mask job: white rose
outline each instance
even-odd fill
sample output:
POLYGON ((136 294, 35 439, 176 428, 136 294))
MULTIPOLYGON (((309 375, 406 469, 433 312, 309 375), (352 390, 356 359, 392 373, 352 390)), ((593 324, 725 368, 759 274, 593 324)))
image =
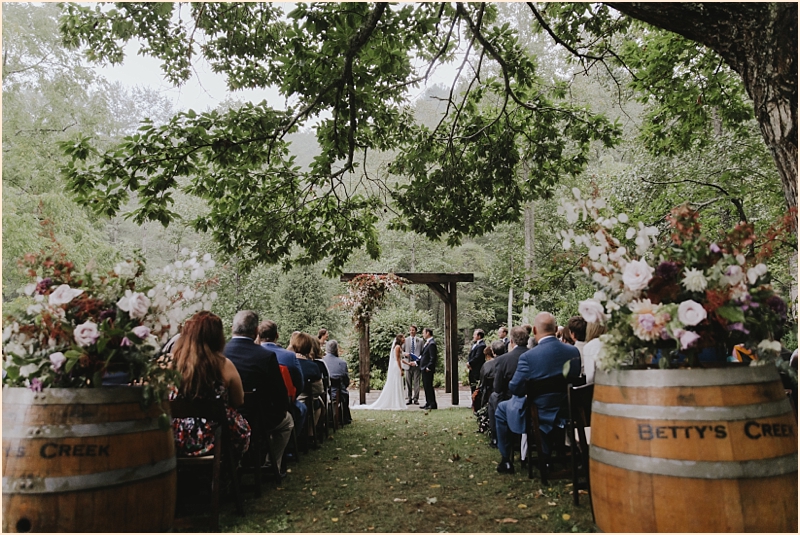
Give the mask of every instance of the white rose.
POLYGON ((51 354, 49 358, 51 362, 51 366, 53 370, 58 371, 62 366, 66 360, 66 358, 62 352, 57 352, 52 354, 51 354))
POLYGON ((586 322, 593 323, 604 323, 606 320, 606 316, 603 305, 599 302, 592 299, 590 299, 579 302, 579 313, 586 322))
POLYGON ((623 274, 623 282, 626 288, 635 292, 645 289, 652 277, 653 269, 643 260, 639 260, 637 261, 631 261, 625 266, 623 274))
POLYGON ((721 278, 723 281, 732 286, 734 286, 741 282, 744 276, 742 268, 738 265, 729 265, 725 270, 721 278))
POLYGON ((694 326, 698 324, 706 318, 707 314, 702 305, 692 300, 688 300, 680 303, 678 310, 678 318, 680 322, 687 326, 694 326))
POLYGON ((750 284, 754 286, 759 277, 760 277, 767 273, 767 268, 765 264, 761 263, 747 270, 747 278, 750 284))
POLYGON ((94 344, 100 335, 96 324, 90 320, 77 326, 74 331, 74 339, 79 346, 84 347, 94 344))
POLYGON ((118 264, 114 267, 114 272, 119 276, 125 278, 131 278, 135 276, 137 270, 135 264, 131 262, 126 261, 118 264))
POLYGON ((702 271, 695 268, 684 271, 684 277, 681 283, 689 292, 702 292, 707 286, 707 281, 702 271))
POLYGON ((28 283, 23 289, 24 294, 29 296, 33 295, 37 285, 36 283, 28 283))
POLYGON ((765 339, 758 344, 759 349, 772 351, 776 353, 780 353, 781 349, 781 343, 778 341, 773 341, 765 339))
POLYGON ((62 284, 54 291, 49 295, 48 303, 52 306, 56 306, 66 304, 72 301, 74 298, 83 293, 83 290, 70 288, 68 284, 62 284))
POLYGON ((126 295, 117 302, 117 306, 122 310, 128 313, 131 318, 136 318, 141 319, 145 317, 151 305, 150 299, 142 293, 126 290, 126 295))

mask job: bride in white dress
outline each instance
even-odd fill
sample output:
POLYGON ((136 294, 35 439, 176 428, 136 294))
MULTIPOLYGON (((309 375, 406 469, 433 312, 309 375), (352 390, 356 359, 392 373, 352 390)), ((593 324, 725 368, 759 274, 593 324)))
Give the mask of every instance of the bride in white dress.
POLYGON ((356 405, 350 408, 355 409, 384 410, 405 410, 406 406, 405 402, 403 372, 401 365, 401 360, 403 355, 402 350, 405 339, 402 334, 397 336, 393 342, 390 352, 389 364, 386 381, 383 389, 377 400, 371 404, 367 405, 356 405))

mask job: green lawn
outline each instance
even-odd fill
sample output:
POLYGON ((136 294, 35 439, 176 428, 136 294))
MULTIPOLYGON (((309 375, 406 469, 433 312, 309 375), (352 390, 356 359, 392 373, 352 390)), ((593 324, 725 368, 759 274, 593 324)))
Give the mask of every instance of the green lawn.
POLYGON ((301 457, 300 464, 290 463, 291 472, 279 488, 270 482, 259 500, 246 494, 244 518, 234 514, 232 503, 224 504, 221 531, 236 532, 517 532, 594 531, 588 497, 581 495, 581 506, 573 508, 570 481, 551 481, 551 486, 543 487, 539 479, 528 480, 526 471, 509 476, 495 473, 498 451, 487 447, 487 436, 475 433, 476 425, 470 410, 459 408, 434 411, 409 410, 404 412, 372 411, 353 411, 354 423, 338 432, 319 449, 301 457))

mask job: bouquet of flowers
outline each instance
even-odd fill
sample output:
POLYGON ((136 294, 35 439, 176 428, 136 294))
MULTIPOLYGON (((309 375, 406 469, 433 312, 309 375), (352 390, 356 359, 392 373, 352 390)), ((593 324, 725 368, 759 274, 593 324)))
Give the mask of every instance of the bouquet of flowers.
POLYGON ((341 306, 349 310, 353 322, 359 330, 368 323, 376 308, 384 302, 389 292, 395 288, 402 288, 408 281, 391 273, 382 275, 376 274, 362 274, 355 277, 348 283, 347 294, 340 296, 341 306))
POLYGON ((586 321, 606 324, 607 332, 600 337, 602 348, 599 354, 598 367, 607 369, 625 364, 648 364, 656 356, 662 368, 682 362, 695 365, 709 353, 724 361, 735 345, 742 344, 761 363, 774 360, 781 350, 780 337, 787 318, 788 306, 772 287, 769 271, 764 262, 772 253, 777 242, 790 232, 793 213, 788 214, 781 223, 772 227, 757 248, 752 224, 741 223, 715 241, 710 241, 701 231, 697 213, 685 205, 674 208, 667 219, 670 227, 669 242, 657 243, 659 230, 655 227, 628 225, 629 219, 626 213, 614 214, 603 199, 583 199, 577 187, 573 192, 575 200, 561 203, 568 221, 572 225, 580 222, 585 231, 577 234, 574 229, 561 231, 564 248, 580 247, 589 254, 582 269, 599 288, 592 298, 579 303, 579 312, 586 321))
POLYGON ((175 334, 186 317, 202 309, 209 309, 217 293, 209 290, 214 281, 205 279, 205 270, 215 267, 209 254, 199 260, 196 253, 183 252, 184 259, 169 265, 156 274, 157 282, 144 282, 144 263, 139 258, 119 263, 109 273, 97 274, 88 269, 80 274, 56 244, 55 250, 26 255, 20 262, 32 281, 21 290, 27 305, 25 311, 5 317, 3 335, 3 353, 4 385, 27 387, 35 391, 48 387, 76 388, 100 386, 108 374, 122 372, 130 382, 144 385, 144 402, 159 400, 168 387, 179 382, 179 375, 157 362, 161 346, 175 334))

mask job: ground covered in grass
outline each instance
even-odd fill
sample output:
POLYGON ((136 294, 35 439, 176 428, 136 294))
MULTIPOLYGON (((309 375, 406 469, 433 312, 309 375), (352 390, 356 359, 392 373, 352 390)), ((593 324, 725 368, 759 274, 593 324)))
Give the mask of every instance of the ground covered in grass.
POLYGON ((476 432, 475 420, 468 408, 456 408, 429 412, 420 410, 354 412, 354 423, 334 434, 320 449, 301 456, 299 464, 289 463, 291 472, 281 485, 267 484, 261 499, 246 495, 244 517, 236 516, 231 504, 226 504, 221 521, 223 532, 534 532, 594 531, 588 497, 581 496, 581 506, 573 507, 569 480, 551 481, 550 486, 544 488, 538 478, 528 479, 527 472, 518 470, 514 475, 496 474, 497 450, 487 447, 487 437, 476 432))

